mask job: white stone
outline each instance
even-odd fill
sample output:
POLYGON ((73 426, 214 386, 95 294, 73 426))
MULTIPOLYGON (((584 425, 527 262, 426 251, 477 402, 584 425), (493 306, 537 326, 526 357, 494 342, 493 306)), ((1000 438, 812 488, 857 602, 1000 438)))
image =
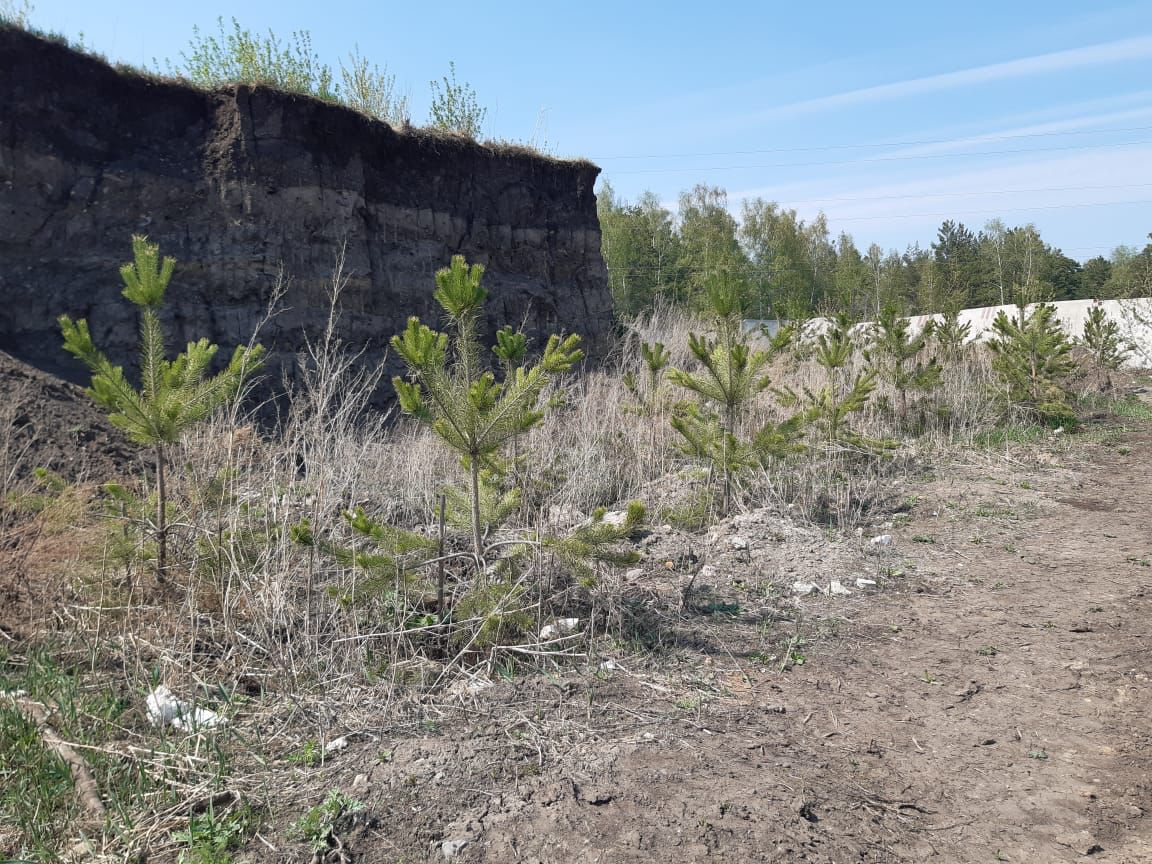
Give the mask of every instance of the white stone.
POLYGON ((324 747, 325 753, 333 753, 345 749, 350 745, 347 736, 340 736, 328 742, 324 747))
POLYGON ((632 568, 625 572, 624 577, 625 581, 632 581, 637 580, 643 577, 645 572, 643 568, 632 568))
POLYGON ((863 578, 857 578, 855 581, 855 586, 860 589, 877 586, 877 582, 874 580, 863 578))
POLYGON ((617 528, 621 527, 626 523, 628 516, 626 511, 607 511, 602 518, 603 523, 617 528))
POLYGON ((469 837, 457 837, 444 840, 441 845, 441 853, 446 860, 451 860, 457 856, 462 850, 468 846, 471 841, 469 837))
POLYGON ((836 596, 843 596, 850 595, 851 591, 838 580, 831 580, 829 587, 829 594, 836 596))

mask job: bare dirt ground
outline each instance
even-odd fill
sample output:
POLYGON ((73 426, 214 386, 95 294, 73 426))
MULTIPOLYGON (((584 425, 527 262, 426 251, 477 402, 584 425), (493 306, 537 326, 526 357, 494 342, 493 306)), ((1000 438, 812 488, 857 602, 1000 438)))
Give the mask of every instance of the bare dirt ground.
MULTIPOLYGON (((868 539, 784 538, 747 518, 714 536, 714 580, 694 586, 694 598, 658 649, 642 656, 622 650, 605 669, 504 681, 407 724, 383 722, 369 704, 343 721, 352 743, 319 768, 285 773, 277 783, 273 811, 282 813, 245 852, 261 860, 296 860, 302 847, 280 841, 285 823, 338 787, 367 805, 341 839, 351 860, 505 862, 729 861, 734 862, 963 862, 1152 861, 1152 722, 1148 625, 1152 604, 1152 436, 1145 431, 1103 435, 1101 444, 1054 448, 1045 444, 982 455, 931 480, 909 480, 904 514, 895 515, 894 545, 877 557, 868 539), (821 570, 813 554, 826 556, 825 576, 852 586, 852 595, 792 598, 791 581, 821 570), (879 588, 854 588, 855 576, 878 577, 879 588), (731 551, 737 529, 752 548, 731 551), (801 607, 786 621, 780 610, 801 607)), ((658 577, 664 548, 655 542, 647 567, 658 577)))

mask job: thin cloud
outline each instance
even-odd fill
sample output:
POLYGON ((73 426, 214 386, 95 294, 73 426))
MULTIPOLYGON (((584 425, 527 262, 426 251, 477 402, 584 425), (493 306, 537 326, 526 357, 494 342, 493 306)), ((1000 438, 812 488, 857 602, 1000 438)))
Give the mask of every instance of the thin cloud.
POLYGON ((778 106, 756 114, 748 120, 761 121, 795 114, 810 113, 859 104, 896 100, 908 97, 964 87, 977 86, 1010 79, 1038 76, 1088 67, 1108 65, 1152 57, 1152 36, 1141 36, 1072 49, 1054 52, 950 72, 846 91, 778 106))
MULTIPOLYGON (((910 156, 952 152, 969 149, 974 146, 1021 137, 1050 135, 1055 137, 1065 133, 1089 132, 1093 134, 1116 134, 1124 130, 1099 128, 1122 123, 1139 123, 1139 132, 1152 131, 1144 128, 1152 113, 1152 104, 1144 107, 1128 110, 1095 114, 1063 120, 1005 128, 986 133, 960 137, 951 140, 893 150, 887 156, 910 156)), ((1136 132, 1127 132, 1129 136, 1136 132)))
POLYGON ((841 229, 866 238, 912 237, 948 218, 959 218, 971 227, 978 227, 988 219, 1002 214, 1011 223, 1024 223, 1040 217, 1047 219, 1060 212, 1080 218, 1101 208, 1118 209, 1128 204, 1142 204, 1152 197, 1152 146, 1120 154, 1080 153, 1021 165, 988 167, 883 184, 863 183, 836 186, 791 184, 788 195, 781 186, 773 190, 749 190, 729 197, 735 211, 744 198, 771 191, 773 198, 808 219, 823 211, 834 234, 841 229))

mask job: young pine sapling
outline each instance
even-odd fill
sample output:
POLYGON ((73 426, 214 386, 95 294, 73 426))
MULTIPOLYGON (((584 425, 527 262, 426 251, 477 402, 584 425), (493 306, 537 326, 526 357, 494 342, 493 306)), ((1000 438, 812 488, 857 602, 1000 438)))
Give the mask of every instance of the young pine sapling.
POLYGON ((123 296, 140 309, 140 388, 132 387, 120 366, 116 366, 93 343, 86 319, 74 321, 65 314, 58 319, 64 339, 64 348, 83 362, 93 375, 88 395, 109 411, 109 420, 136 442, 153 450, 157 498, 156 518, 152 530, 157 545, 156 578, 163 582, 167 565, 168 538, 166 465, 168 448, 179 441, 184 433, 238 393, 246 377, 259 367, 262 346, 237 346, 227 367, 212 377, 207 372, 219 348, 205 339, 188 343, 185 351, 168 361, 159 311, 176 264, 174 257, 160 258, 158 245, 149 243, 145 236, 132 237, 134 260, 121 267, 120 274, 124 283, 123 296))
POLYGON ((484 550, 480 484, 482 468, 497 469, 496 457, 503 446, 529 431, 543 419, 545 407, 541 400, 546 385, 556 376, 567 372, 583 358, 578 336, 550 336, 539 360, 533 365, 516 367, 503 382, 482 366, 478 330, 480 311, 487 294, 481 285, 483 266, 467 264, 462 256, 454 256, 450 266, 437 272, 434 297, 446 314, 449 333, 436 332, 414 317, 409 319, 405 333, 393 337, 390 343, 408 366, 408 381, 398 376, 392 379, 403 411, 431 427, 443 442, 460 455, 470 476, 471 525, 473 550, 479 567, 483 567, 484 550))

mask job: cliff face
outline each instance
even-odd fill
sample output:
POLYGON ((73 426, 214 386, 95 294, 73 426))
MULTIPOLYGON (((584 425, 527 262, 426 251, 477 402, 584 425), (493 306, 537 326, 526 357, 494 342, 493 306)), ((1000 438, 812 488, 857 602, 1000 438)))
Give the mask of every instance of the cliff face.
POLYGON ((61 350, 56 316, 88 317, 95 339, 116 361, 131 365, 136 338, 135 312, 120 295, 119 265, 130 258, 130 235, 144 233, 180 262, 169 291, 169 326, 175 345, 203 335, 229 348, 247 340, 262 314, 280 266, 291 279, 282 311, 261 334, 275 379, 296 374, 296 356, 325 326, 333 262, 343 248, 349 281, 342 297, 339 335, 357 348, 365 347, 364 363, 381 359, 389 336, 401 330, 409 314, 439 320, 431 296, 433 273, 457 253, 487 266, 489 328, 522 321, 533 337, 558 329, 583 334, 593 355, 607 343, 612 317, 593 191, 597 167, 487 148, 463 140, 395 130, 340 107, 256 86, 209 93, 137 76, 16 30, 0 28, 0 348, 42 369, 77 381, 84 371, 61 350))

